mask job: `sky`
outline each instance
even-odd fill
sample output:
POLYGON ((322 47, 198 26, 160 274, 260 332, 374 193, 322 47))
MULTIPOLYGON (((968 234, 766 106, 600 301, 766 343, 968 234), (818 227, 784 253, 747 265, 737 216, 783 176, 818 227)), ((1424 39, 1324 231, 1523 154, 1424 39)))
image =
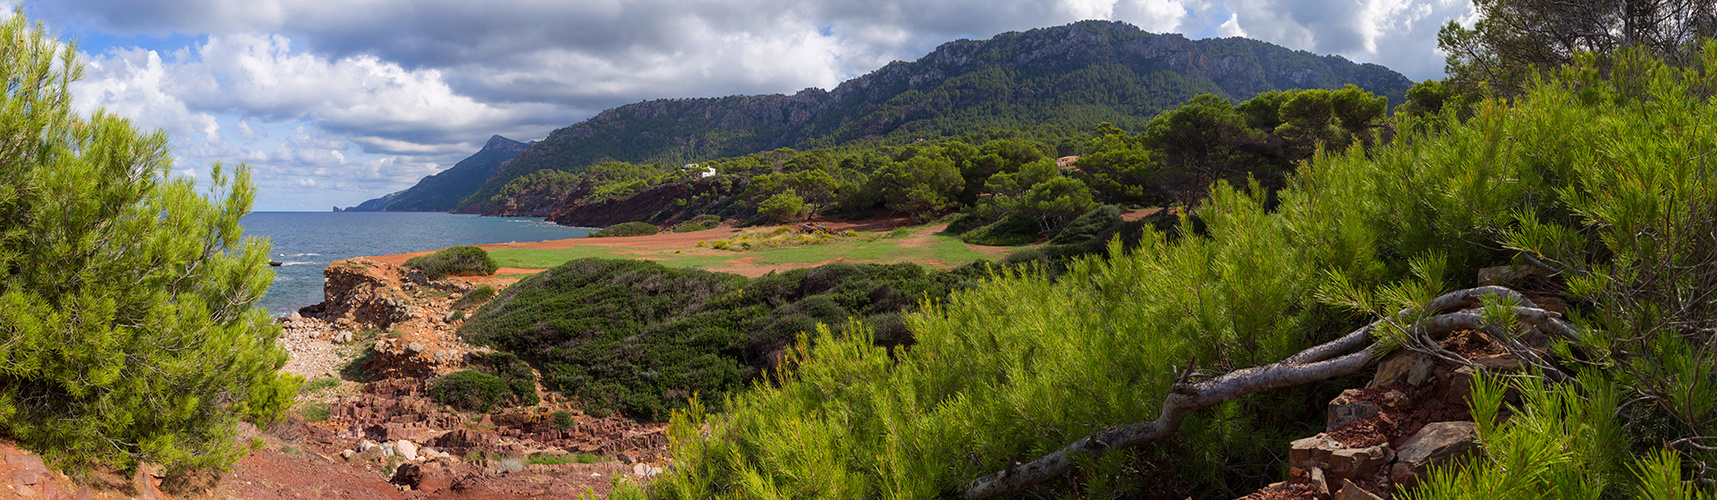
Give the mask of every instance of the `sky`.
MULTIPOLYGON (((915 60, 945 42, 1095 19, 1123 21, 1155 33, 1175 32, 1195 39, 1243 35, 1296 49, 1386 65, 1416 81, 1443 78, 1443 55, 1436 50, 1436 32, 1447 21, 1473 22, 1469 0, 353 0, 25 0, 22 9, 58 38, 76 41, 87 71, 74 90, 81 113, 102 109, 171 135, 177 175, 205 179, 212 164, 248 164, 258 187, 256 211, 326 211, 401 190, 479 150, 492 134, 529 142, 613 107, 649 99, 788 93, 811 87, 827 89, 896 60, 915 60)), ((0 0, 8 14, 20 1, 0 0)))

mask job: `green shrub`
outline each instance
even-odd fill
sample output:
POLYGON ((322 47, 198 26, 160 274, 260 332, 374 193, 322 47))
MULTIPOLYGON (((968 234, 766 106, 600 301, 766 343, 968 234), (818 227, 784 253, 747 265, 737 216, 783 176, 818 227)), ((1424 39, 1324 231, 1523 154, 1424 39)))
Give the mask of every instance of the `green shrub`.
POLYGON ((0 380, 0 434, 39 454, 53 467, 77 474, 99 466, 123 471, 145 461, 169 474, 168 482, 228 466, 246 454, 237 426, 246 419, 264 428, 288 412, 302 378, 278 372, 289 356, 275 341, 281 329, 266 310, 254 307, 275 278, 268 265, 269 242, 245 235, 240 220, 251 209, 256 190, 247 167, 198 169, 197 179, 172 174, 173 156, 166 133, 145 130, 113 113, 81 114, 74 110, 76 79, 84 67, 70 46, 55 41, 19 9, 0 23, 0 83, 0 124, 0 237, 0 339, 5 361, 0 380))
MULTIPOLYGON (((1422 304, 1440 291, 1472 284, 1477 269, 1529 259, 1564 272, 1582 339, 1555 347, 1575 381, 1509 376, 1520 396, 1511 418, 1497 422, 1507 390, 1481 376, 1471 399, 1485 445, 1476 459, 1435 468, 1414 498, 1472 498, 1475 491, 1506 498, 1688 498, 1717 456, 1690 442, 1717 435, 1717 405, 1712 404, 1714 309, 1707 292, 1717 287, 1709 262, 1717 258, 1717 183, 1710 182, 1706 154, 1717 149, 1717 106, 1708 101, 1709 75, 1625 59, 1612 65, 1617 84, 1602 82, 1589 64, 1510 103, 1483 102, 1470 120, 1434 134, 1414 134, 1367 152, 1314 156, 1275 194, 1217 183, 1199 212, 1202 227, 1172 235, 1148 228, 1134 253, 1112 244, 1107 258, 1075 258, 1061 277, 1009 272, 908 318, 916 343, 910 350, 883 350, 859 328, 819 329, 808 350, 793 350, 794 370, 776 384, 733 396, 719 415, 693 403, 669 427, 676 469, 651 484, 651 495, 662 498, 867 497, 927 498, 957 496, 975 478, 1002 471, 1110 426, 1155 420, 1176 377, 1188 367, 1234 369, 1267 364, 1360 327, 1376 313, 1353 315, 1355 305, 1390 311, 1422 304)), ((1235 497, 1283 478, 1282 450, 1324 417, 1322 407, 1347 380, 1254 394, 1204 410, 1185 420, 1173 441, 1077 460, 1074 472, 1021 495, 1033 497, 1235 497)), ((1703 67, 1717 66, 1717 44, 1711 44, 1703 67)))
POLYGON ((465 370, 445 375, 432 386, 431 395, 436 402, 463 410, 487 413, 504 404, 511 395, 511 389, 506 382, 496 376, 472 370, 465 370))
MULTIPOLYGON (((579 259, 510 286, 465 322, 459 333, 469 341, 514 354, 540 368, 543 387, 580 400, 591 415, 615 410, 636 418, 659 419, 684 406, 693 393, 712 397, 742 387, 768 365, 768 356, 821 322, 843 325, 847 317, 899 312, 916 306, 919 300, 944 298, 951 290, 969 287, 983 272, 964 267, 960 272, 930 272, 911 264, 883 265, 840 263, 767 275, 753 280, 733 275, 665 267, 648 261, 579 259)), ((901 327, 890 343, 910 341, 901 327)))
POLYGON ((698 216, 688 221, 679 224, 673 227, 672 232, 680 233, 700 231, 717 228, 722 220, 721 216, 707 214, 698 216))
POLYGON ((310 403, 300 410, 300 414, 305 422, 324 422, 329 420, 331 412, 330 407, 327 403, 310 403))
POLYGON ((1050 241, 1051 244, 1063 245, 1072 244, 1087 244, 1095 241, 1101 244, 1108 242, 1103 238, 1111 233, 1124 222, 1119 207, 1112 205, 1106 205, 1097 208, 1073 220, 1062 226, 1050 241))
POLYGON ((1017 246, 1031 244, 1038 239, 1040 227, 1036 220, 1030 216, 1022 213, 1014 213, 993 223, 967 232, 962 235, 961 240, 969 244, 991 246, 1017 246))
POLYGON ((575 427, 577 422, 573 414, 570 412, 562 410, 557 410, 552 415, 552 423, 555 429, 566 430, 575 427))
MULTIPOLYGON (((453 307, 457 309, 466 309, 481 304, 494 297, 497 292, 493 286, 487 285, 480 285, 469 292, 454 303, 453 307)), ((463 311, 456 311, 456 314, 463 318, 463 311)))
POLYGON ((446 276, 485 276, 493 274, 500 267, 487 251, 477 246, 456 246, 442 249, 430 254, 413 258, 406 261, 406 267, 420 270, 431 279, 440 279, 446 276))
POLYGON ((305 393, 319 391, 331 388, 337 387, 341 384, 341 380, 337 378, 324 376, 309 380, 301 387, 300 392, 305 393))
POLYGON ((620 237, 643 236, 658 234, 659 230, 655 225, 643 222, 628 222, 607 227, 589 234, 589 237, 620 237))

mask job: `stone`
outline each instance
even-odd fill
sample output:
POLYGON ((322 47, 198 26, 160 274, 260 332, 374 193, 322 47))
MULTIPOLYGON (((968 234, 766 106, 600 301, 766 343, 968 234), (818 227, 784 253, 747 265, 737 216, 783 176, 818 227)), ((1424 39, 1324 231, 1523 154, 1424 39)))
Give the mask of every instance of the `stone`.
POLYGON ((1329 459, 1329 476, 1346 479, 1360 479, 1372 477, 1384 472, 1384 467, 1396 457, 1386 444, 1363 448, 1345 448, 1332 452, 1329 459))
POLYGON ((1466 406, 1470 398, 1472 386, 1475 379, 1475 371, 1470 367, 1461 367, 1452 371, 1448 378, 1449 382, 1448 390, 1445 394, 1444 404, 1466 406))
POLYGON ((413 353, 423 352, 426 348, 425 346, 416 342, 412 342, 407 345, 406 349, 413 353))
POLYGON ((1428 424, 1404 442, 1397 453, 1397 462, 1390 472, 1391 478, 1399 485, 1410 487, 1417 483, 1417 477, 1430 466, 1459 458, 1476 449, 1479 445, 1475 422, 1467 421, 1451 421, 1428 424))
POLYGON ((344 449, 340 454, 343 459, 350 461, 357 454, 354 450, 348 449, 344 449))
POLYGON ((1321 496, 1330 494, 1330 490, 1327 478, 1321 468, 1313 468, 1309 475, 1309 479, 1316 493, 1321 496))
POLYGON ((10 466, 26 470, 41 472, 48 471, 40 456, 15 453, 6 455, 6 463, 10 466))
POLYGON ((402 439, 395 442, 395 448, 397 455, 409 460, 415 460, 419 457, 417 447, 412 441, 402 439))
POLYGON ((368 440, 369 439, 361 440, 358 446, 358 451, 363 452, 368 451, 379 446, 378 444, 368 440))
POLYGON ((1343 479, 1339 490, 1333 496, 1333 500, 1383 500, 1380 497, 1362 488, 1350 480, 1343 479))
POLYGON ((632 468, 634 475, 645 477, 652 477, 660 473, 661 469, 645 463, 636 463, 632 468))
POLYGON ((1537 270, 1532 267, 1524 265, 1516 265, 1514 266, 1500 266, 1480 269, 1477 273, 1478 286, 1493 286, 1516 287, 1535 274, 1537 270))
POLYGON ((1525 361, 1520 357, 1511 353, 1506 353, 1476 357, 1471 360, 1477 365, 1490 371, 1502 373, 1521 371, 1525 366, 1525 361))
POLYGON ((290 313, 287 317, 288 320, 292 322, 302 322, 304 319, 302 315, 298 312, 295 311, 290 313))
POLYGON ((1334 451, 1343 448, 1340 442, 1330 438, 1323 433, 1315 436, 1293 441, 1290 445, 1289 463, 1291 467, 1296 467, 1306 470, 1327 466, 1331 455, 1334 451))
POLYGON ((1379 363, 1376 374, 1371 382, 1367 387, 1377 387, 1404 383, 1413 386, 1420 386, 1431 378, 1431 373, 1435 366, 1435 362, 1428 356, 1405 349, 1399 349, 1387 356, 1379 363))
POLYGON ((1360 391, 1351 389, 1344 392, 1329 403, 1327 412, 1326 431, 1333 431, 1354 422, 1378 414, 1380 410, 1376 404, 1368 401, 1357 401, 1353 399, 1360 391))
POLYGON ((18 469, 20 470, 13 470, 10 475, 10 480, 12 484, 27 485, 33 485, 40 484, 43 480, 41 473, 34 471, 18 469))

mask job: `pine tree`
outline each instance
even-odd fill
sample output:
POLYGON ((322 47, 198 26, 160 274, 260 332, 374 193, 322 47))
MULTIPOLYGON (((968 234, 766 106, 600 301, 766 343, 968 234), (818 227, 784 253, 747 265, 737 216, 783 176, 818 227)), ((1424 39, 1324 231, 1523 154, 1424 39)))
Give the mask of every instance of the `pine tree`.
POLYGON ((204 195, 190 178, 170 178, 171 157, 166 134, 141 132, 127 120, 99 111, 85 117, 73 112, 70 84, 82 75, 75 48, 55 41, 19 11, 0 23, 0 80, 7 83, 0 100, 0 431, 64 467, 112 466, 126 469, 146 461, 176 473, 229 465, 245 452, 235 438, 241 418, 263 423, 281 416, 296 390, 298 378, 277 373, 288 357, 275 343, 280 331, 265 311, 254 307, 273 279, 266 263, 267 241, 243 237, 239 220, 250 208, 255 190, 243 166, 231 178, 216 164, 204 195))

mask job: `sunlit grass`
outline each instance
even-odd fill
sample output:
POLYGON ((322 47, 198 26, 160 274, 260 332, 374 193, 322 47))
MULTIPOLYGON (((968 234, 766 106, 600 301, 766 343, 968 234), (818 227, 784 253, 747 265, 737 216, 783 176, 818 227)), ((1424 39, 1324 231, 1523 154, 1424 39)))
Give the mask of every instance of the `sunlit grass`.
MULTIPOLYGON (((904 246, 898 230, 894 234, 877 232, 855 233, 851 236, 829 238, 827 242, 805 246, 770 246, 755 244, 752 249, 739 252, 695 246, 684 248, 660 248, 582 245, 561 249, 539 249, 505 248, 490 250, 490 255, 505 267, 532 269, 552 268, 570 260, 588 257, 643 259, 655 261, 668 266, 718 270, 731 265, 780 265, 790 268, 830 261, 885 263, 901 263, 908 262, 946 268, 988 258, 984 254, 972 249, 954 236, 937 233, 930 235, 928 243, 916 246, 904 246)), ((925 230, 924 226, 905 228, 908 235, 925 230)))

